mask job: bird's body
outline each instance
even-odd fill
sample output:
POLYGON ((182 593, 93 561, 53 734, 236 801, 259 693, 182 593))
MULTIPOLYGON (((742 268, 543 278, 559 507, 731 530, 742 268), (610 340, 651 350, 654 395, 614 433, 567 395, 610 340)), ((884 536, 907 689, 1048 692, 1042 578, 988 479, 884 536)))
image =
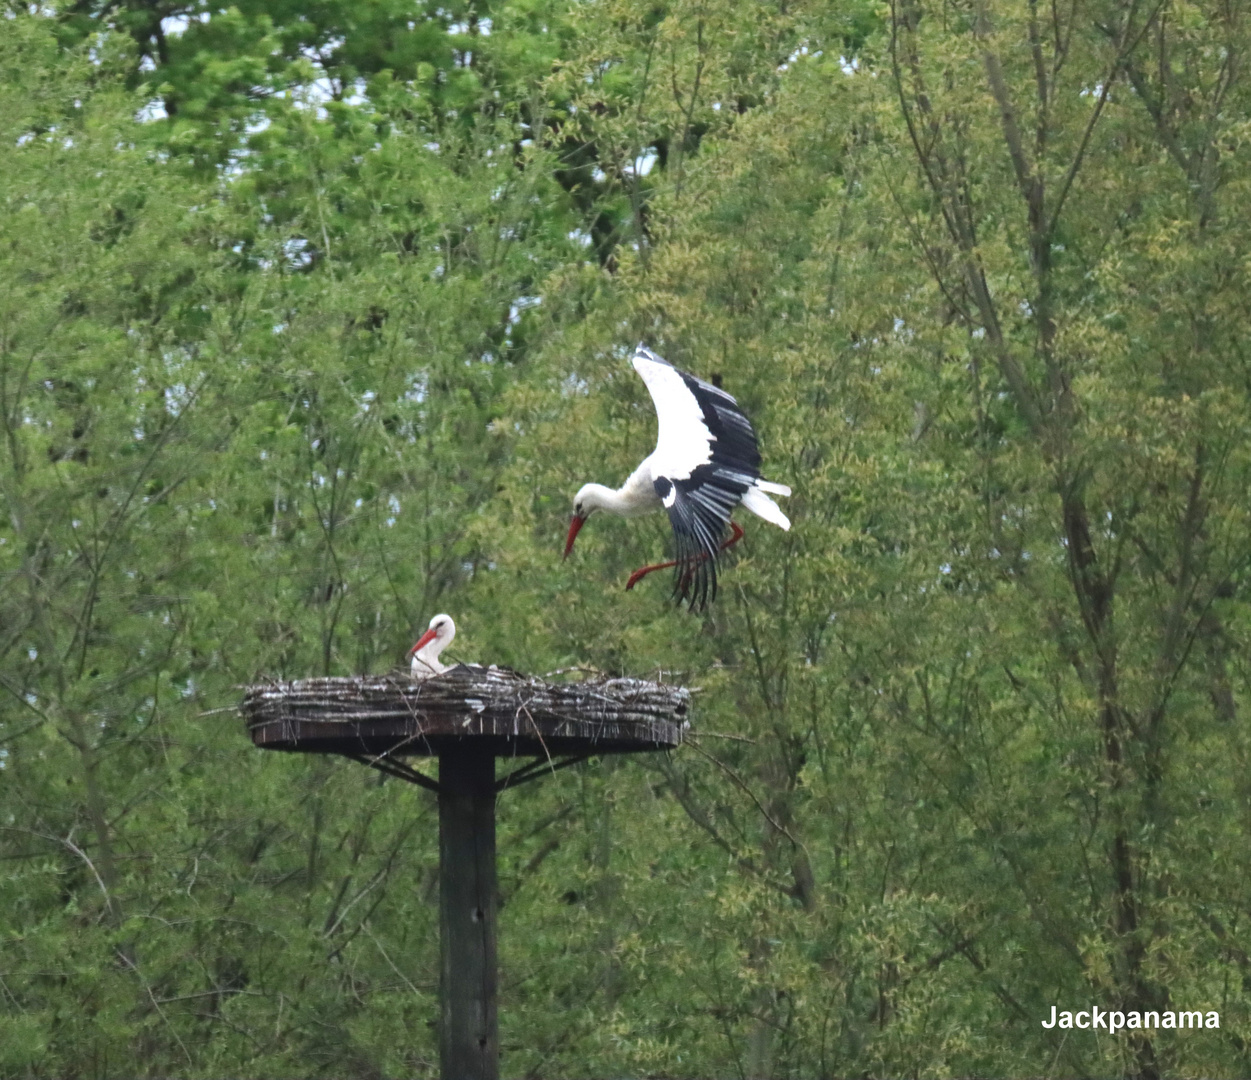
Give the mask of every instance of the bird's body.
POLYGON ((411 662, 409 671, 414 679, 426 679, 445 672, 450 669, 438 659, 440 654, 454 639, 456 632, 455 624, 451 617, 445 614, 439 614, 432 619, 426 632, 410 649, 411 662))
POLYGON ((761 460, 754 430, 732 396, 719 388, 677 369, 646 348, 639 346, 631 362, 647 386, 659 417, 657 447, 616 491, 599 484, 585 484, 577 493, 565 551, 568 556, 578 532, 591 511, 602 510, 630 518, 663 508, 668 512, 675 536, 678 557, 672 562, 643 568, 631 577, 628 588, 649 571, 670 565, 676 566, 675 596, 699 608, 716 593, 716 560, 720 550, 743 535, 735 524, 733 538, 724 546, 721 541, 733 510, 740 502, 749 511, 786 530, 791 523, 769 495, 790 495, 790 488, 761 479, 759 469, 761 460))

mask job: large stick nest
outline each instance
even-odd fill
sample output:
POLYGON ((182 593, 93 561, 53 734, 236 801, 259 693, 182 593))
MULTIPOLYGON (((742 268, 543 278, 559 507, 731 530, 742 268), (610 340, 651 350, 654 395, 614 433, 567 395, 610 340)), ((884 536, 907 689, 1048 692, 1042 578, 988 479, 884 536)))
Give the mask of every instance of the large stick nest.
POLYGON ((486 740, 501 755, 642 751, 670 748, 680 744, 689 708, 690 692, 684 688, 628 678, 591 677, 578 682, 554 683, 503 668, 461 664, 434 678, 418 681, 401 674, 279 681, 249 686, 241 706, 255 744, 276 749, 373 755, 433 755, 449 743, 486 740))

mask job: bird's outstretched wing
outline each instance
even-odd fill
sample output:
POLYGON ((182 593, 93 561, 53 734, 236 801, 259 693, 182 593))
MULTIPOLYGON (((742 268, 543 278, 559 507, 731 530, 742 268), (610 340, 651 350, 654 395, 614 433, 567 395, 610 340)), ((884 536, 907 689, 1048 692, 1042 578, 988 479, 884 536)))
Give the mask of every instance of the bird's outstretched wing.
POLYGON ((655 475, 664 475, 673 480, 688 479, 700 466, 710 464, 742 478, 748 487, 760 476, 761 457, 754 429, 732 396, 721 389, 676 368, 650 350, 640 345, 632 358, 632 364, 646 385, 652 398, 658 418, 658 439, 653 458, 655 475))
POLYGON ((639 346, 631 362, 646 384, 656 407, 659 428, 657 447, 651 458, 655 490, 669 514, 676 540, 675 597, 699 609, 716 595, 716 565, 722 541, 732 511, 759 478, 760 458, 755 432, 733 397, 723 390, 675 368, 650 350, 639 346))
POLYGON ((654 487, 668 513, 675 539, 675 563, 674 596, 680 605, 685 600, 693 610, 700 610, 717 595, 717 563, 721 548, 721 540, 733 509, 742 495, 718 482, 708 482, 709 466, 702 466, 685 480, 671 480, 665 477, 655 477, 654 487))

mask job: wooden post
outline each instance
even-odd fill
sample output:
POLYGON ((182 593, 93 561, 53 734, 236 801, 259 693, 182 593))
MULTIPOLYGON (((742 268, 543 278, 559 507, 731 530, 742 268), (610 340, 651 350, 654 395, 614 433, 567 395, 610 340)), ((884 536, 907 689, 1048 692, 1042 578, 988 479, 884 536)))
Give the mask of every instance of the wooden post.
POLYGON ((497 1015, 497 931, 494 760, 494 748, 467 741, 445 746, 439 754, 441 1017, 440 1058, 442 1080, 499 1080, 499 1047, 497 1015))

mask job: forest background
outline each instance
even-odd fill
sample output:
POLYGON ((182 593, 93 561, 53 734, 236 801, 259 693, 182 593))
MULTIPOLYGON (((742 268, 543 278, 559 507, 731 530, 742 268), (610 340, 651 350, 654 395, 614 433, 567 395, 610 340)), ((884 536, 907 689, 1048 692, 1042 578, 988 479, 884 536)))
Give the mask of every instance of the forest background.
POLYGON ((594 761, 500 799, 503 1072, 510 1076, 1245 1076, 1251 1073, 1251 746, 1247 726, 1251 600, 1251 220, 1248 13, 1235 0, 569 0, 174 3, 81 0, 0 10, 0 1076, 434 1076, 436 1053, 436 812, 426 793, 341 761, 255 752, 233 708, 253 679, 390 670, 436 610, 457 618, 455 656, 540 673, 578 666, 699 686, 690 745, 671 756, 594 761), (674 609, 659 576, 624 594, 627 572, 666 551, 666 520, 593 520, 568 563, 558 559, 573 492, 586 479, 617 484, 654 443, 653 410, 626 357, 638 340, 735 394, 759 427, 768 477, 794 486, 789 534, 751 522, 707 614, 674 609), (1049 1006, 1219 1010, 1219 1031, 1048 1032, 1049 1006))

